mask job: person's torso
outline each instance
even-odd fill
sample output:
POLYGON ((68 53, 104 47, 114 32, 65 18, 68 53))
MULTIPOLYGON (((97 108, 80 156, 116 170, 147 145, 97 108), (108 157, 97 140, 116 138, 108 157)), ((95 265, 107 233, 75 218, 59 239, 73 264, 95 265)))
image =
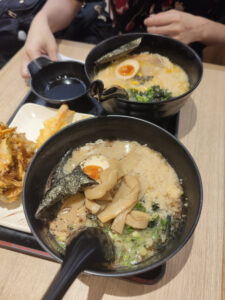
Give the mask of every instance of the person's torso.
POLYGON ((113 15, 114 25, 117 32, 124 32, 122 33, 133 31, 145 31, 146 29, 143 23, 144 19, 149 16, 150 13, 157 13, 161 11, 165 11, 173 8, 193 14, 209 18, 214 20, 218 20, 222 14, 225 14, 225 12, 220 12, 221 3, 225 0, 159 0, 149 0, 145 1, 141 0, 110 0, 110 7, 113 15))

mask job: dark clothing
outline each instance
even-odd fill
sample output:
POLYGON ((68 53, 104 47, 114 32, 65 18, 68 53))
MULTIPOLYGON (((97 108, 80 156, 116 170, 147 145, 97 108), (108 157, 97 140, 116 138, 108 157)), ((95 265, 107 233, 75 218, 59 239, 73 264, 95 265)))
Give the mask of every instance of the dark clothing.
MULTIPOLYGON (((121 33, 135 32, 146 31, 146 27, 143 23, 144 19, 148 17, 150 13, 157 13, 171 9, 176 9, 190 13, 194 15, 201 16, 218 22, 225 23, 225 0, 150 0, 146 1, 140 0, 110 0, 111 9, 113 13, 114 25, 116 32, 121 33)), ((190 45, 201 57, 202 51, 205 46, 202 44, 197 42, 190 45)))
POLYGON ((107 38, 112 36, 116 34, 116 33, 112 25, 112 21, 109 16, 109 15, 105 10, 106 5, 105 1, 89 1, 89 3, 85 4, 80 11, 68 28, 56 34, 56 37, 78 41, 83 42, 96 44, 107 38))
POLYGON ((28 0, 24 1, 14 0, 1 0, 0 3, 0 68, 23 46, 25 37, 28 31, 33 18, 36 14, 43 6, 46 0, 28 0), (19 32, 21 32, 23 38, 21 38, 19 32))
POLYGON ((147 31, 143 23, 144 19, 149 16, 150 13, 156 13, 167 10, 172 9, 176 9, 190 13, 196 15, 204 17, 220 22, 225 23, 225 1, 223 0, 160 0, 150 0, 146 1, 140 0, 110 0, 110 3, 113 14, 114 24, 116 31, 123 33, 133 31, 147 31))

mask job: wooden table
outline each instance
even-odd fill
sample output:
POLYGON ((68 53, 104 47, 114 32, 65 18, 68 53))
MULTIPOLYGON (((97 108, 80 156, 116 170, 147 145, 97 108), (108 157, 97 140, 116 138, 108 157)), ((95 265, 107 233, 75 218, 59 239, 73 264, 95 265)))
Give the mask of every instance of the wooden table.
MULTIPOLYGON (((224 242, 224 172, 225 94, 225 68, 216 65, 204 64, 204 73, 202 82, 186 105, 181 110, 179 129, 179 138, 187 147, 196 161, 202 177, 204 193, 203 209, 200 220, 193 236, 181 251, 167 263, 165 276, 159 283, 153 286, 140 285, 131 283, 124 280, 90 276, 83 274, 75 281, 63 299, 90 300, 110 299, 155 300, 214 300, 225 299, 225 264, 223 260, 224 242)), ((0 300, 40 299, 59 268, 59 264, 0 248, 0 300)), ((19 74, 20 54, 19 52, 0 72, 0 121, 7 121, 29 89, 19 74)), ((84 60, 92 46, 85 44, 64 41, 60 41, 58 50, 65 55, 84 60)))

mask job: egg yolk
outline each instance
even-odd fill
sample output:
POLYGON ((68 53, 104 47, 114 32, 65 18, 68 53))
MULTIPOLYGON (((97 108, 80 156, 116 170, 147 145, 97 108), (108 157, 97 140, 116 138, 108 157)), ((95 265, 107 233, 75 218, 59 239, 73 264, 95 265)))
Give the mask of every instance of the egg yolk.
POLYGON ((83 172, 93 179, 96 180, 100 179, 100 174, 103 170, 103 168, 99 166, 93 165, 90 165, 86 166, 83 170, 83 172))
POLYGON ((121 66, 118 70, 118 73, 123 76, 131 75, 134 71, 134 67, 131 65, 123 65, 125 66, 121 66))

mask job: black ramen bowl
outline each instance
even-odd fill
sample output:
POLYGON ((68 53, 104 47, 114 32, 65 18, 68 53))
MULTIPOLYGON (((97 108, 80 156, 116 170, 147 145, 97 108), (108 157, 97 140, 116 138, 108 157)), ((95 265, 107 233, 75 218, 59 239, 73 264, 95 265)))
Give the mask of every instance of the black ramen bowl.
POLYGON ((190 89, 185 93, 177 97, 161 102, 147 103, 133 102, 122 99, 112 99, 102 103, 102 105, 108 113, 128 115, 154 121, 155 120, 171 116, 177 113, 189 98, 191 94, 201 81, 203 69, 201 60, 192 48, 174 39, 159 35, 153 35, 146 33, 131 33, 113 37, 105 40, 94 47, 88 55, 85 62, 85 68, 86 74, 90 82, 93 82, 93 79, 97 72, 109 64, 96 64, 96 61, 104 55, 118 48, 123 45, 140 37, 142 37, 142 41, 138 48, 131 52, 130 54, 135 54, 143 52, 157 53, 170 59, 172 63, 179 65, 186 73, 188 77, 190 85, 190 89))
POLYGON ((23 205, 27 221, 33 234, 42 247, 58 262, 63 262, 63 257, 45 226, 35 218, 35 213, 40 202, 43 197, 47 180, 51 172, 62 157, 70 148, 75 148, 83 145, 88 142, 94 142, 99 139, 122 140, 138 141, 141 144, 146 144, 153 149, 160 152, 167 160, 175 170, 182 181, 183 188, 185 193, 184 197, 188 199, 188 205, 187 214, 184 227, 176 239, 171 240, 165 248, 158 254, 138 264, 131 267, 122 267, 118 269, 109 269, 101 265, 93 267, 87 268, 86 272, 94 275, 120 277, 137 275, 154 269, 162 265, 182 248, 191 236, 199 220, 202 204, 202 187, 201 180, 198 169, 193 159, 190 154, 182 144, 173 136, 163 129, 149 122, 135 118, 126 116, 106 116, 102 117, 96 117, 80 121, 67 127, 60 131, 45 142, 35 155, 27 171, 23 191, 23 205))

